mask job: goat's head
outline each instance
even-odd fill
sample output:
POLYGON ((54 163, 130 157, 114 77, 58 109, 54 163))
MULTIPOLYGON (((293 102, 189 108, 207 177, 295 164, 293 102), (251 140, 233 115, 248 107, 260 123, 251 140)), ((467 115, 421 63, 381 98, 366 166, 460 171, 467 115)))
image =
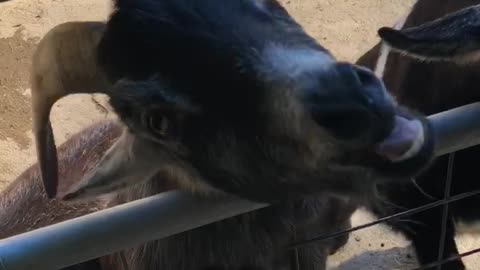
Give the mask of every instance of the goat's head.
POLYGON ((378 32, 383 41, 393 49, 411 57, 417 58, 421 60, 432 61, 451 61, 460 64, 465 64, 469 62, 478 62, 480 59, 480 5, 476 5, 453 12, 435 20, 413 27, 400 30, 396 30, 389 27, 382 27, 378 32))
MULTIPOLYGON (((288 196, 321 191, 346 192, 368 186, 373 175, 409 177, 421 170, 433 155, 432 136, 423 118, 398 107, 387 93, 381 81, 370 71, 350 64, 336 62, 330 53, 309 37, 278 3, 272 0, 210 0, 194 1, 172 0, 119 0, 116 10, 110 19, 99 49, 100 62, 115 85, 108 93, 112 106, 126 127, 125 132, 94 170, 65 198, 70 199, 96 195, 120 189, 160 174, 176 178, 191 188, 212 187, 256 200, 274 200, 288 196)), ((47 119, 39 125, 40 162, 53 162, 54 158, 53 137, 47 119)), ((48 187, 50 171, 44 175, 48 187)), ((46 106, 41 101, 35 106, 46 106)))

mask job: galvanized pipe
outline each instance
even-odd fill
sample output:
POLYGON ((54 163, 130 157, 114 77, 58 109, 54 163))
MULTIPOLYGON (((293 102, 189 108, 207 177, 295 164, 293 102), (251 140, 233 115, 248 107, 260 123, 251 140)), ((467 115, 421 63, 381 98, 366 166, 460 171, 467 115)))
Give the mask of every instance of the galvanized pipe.
POLYGON ((429 116, 429 120, 433 127, 435 136, 437 141, 436 144, 436 155, 440 156, 441 155, 457 151, 480 144, 480 102, 476 102, 468 105, 463 106, 436 114, 429 116))
POLYGON ((246 200, 230 197, 213 200, 200 199, 182 191, 171 191, 157 195, 121 205, 12 237, 0 241, 0 270, 55 270, 78 263, 86 261, 156 239, 160 239, 217 221, 266 206, 265 204, 254 203, 246 200))
MULTIPOLYGON (((231 197, 214 200, 199 199, 190 194, 179 191, 172 191, 111 208, 9 238, 0 241, 0 270, 54 270, 92 259, 153 240, 163 238, 230 217, 265 207, 268 205, 231 197)), ((436 152, 439 155, 480 144, 480 103, 475 103, 428 117, 430 119, 438 142, 436 152)))

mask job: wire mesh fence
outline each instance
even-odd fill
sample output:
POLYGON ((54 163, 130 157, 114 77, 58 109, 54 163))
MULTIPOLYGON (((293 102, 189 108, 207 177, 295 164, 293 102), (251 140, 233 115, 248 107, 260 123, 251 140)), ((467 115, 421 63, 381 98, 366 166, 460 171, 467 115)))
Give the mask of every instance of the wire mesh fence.
MULTIPOLYGON (((437 270, 441 270, 443 265, 452 261, 476 254, 480 253, 480 248, 474 249, 457 255, 444 258, 444 254, 446 238, 446 234, 449 211, 450 211, 449 207, 451 203, 480 195, 480 190, 476 190, 459 194, 451 197, 452 184, 453 182, 453 175, 455 156, 455 152, 449 154, 448 165, 443 199, 411 209, 404 211, 395 214, 380 218, 372 222, 350 228, 350 229, 345 230, 326 235, 322 235, 303 241, 293 244, 290 248, 294 249, 317 242, 324 241, 357 231, 363 230, 389 221, 396 220, 432 209, 436 207, 442 207, 442 223, 438 226, 441 226, 441 233, 438 237, 439 241, 438 258, 436 261, 426 264, 411 270, 419 270, 432 269, 436 267, 437 270)), ((300 268, 296 268, 296 270, 301 270, 300 268)))

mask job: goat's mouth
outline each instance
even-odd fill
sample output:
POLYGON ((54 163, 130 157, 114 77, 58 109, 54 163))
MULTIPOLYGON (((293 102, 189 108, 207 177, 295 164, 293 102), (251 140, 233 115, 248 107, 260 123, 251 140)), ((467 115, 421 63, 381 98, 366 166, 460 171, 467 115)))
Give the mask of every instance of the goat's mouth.
POLYGON ((428 167, 434 156, 434 138, 431 126, 425 117, 404 111, 399 107, 395 114, 392 127, 388 133, 381 139, 367 149, 360 149, 349 153, 343 156, 340 161, 343 165, 352 166, 361 166, 365 168, 370 168, 381 175, 390 178, 408 178, 413 177, 428 167))
POLYGON ((393 128, 389 134, 382 141, 375 145, 374 150, 377 154, 393 162, 399 162, 410 159, 418 154, 421 150, 425 142, 425 130, 421 121, 417 119, 409 119, 403 116, 396 115, 394 118, 393 128))

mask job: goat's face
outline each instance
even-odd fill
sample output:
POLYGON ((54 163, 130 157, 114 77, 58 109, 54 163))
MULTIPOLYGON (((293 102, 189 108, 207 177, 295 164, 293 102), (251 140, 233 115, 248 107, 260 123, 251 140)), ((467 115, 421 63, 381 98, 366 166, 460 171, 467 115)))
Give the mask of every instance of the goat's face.
POLYGON ((159 174, 173 179, 189 188, 206 191, 212 187, 256 200, 273 200, 315 192, 353 192, 370 185, 374 175, 393 176, 411 176, 423 168, 432 155, 432 137, 422 119, 400 110, 387 93, 382 83, 368 70, 345 63, 339 63, 303 31, 278 4, 272 1, 199 1, 198 5, 188 6, 188 14, 175 14, 172 10, 187 8, 185 1, 175 0, 153 4, 147 1, 134 1, 129 4, 146 9, 137 14, 131 7, 120 8, 110 21, 100 48, 100 58, 113 80, 120 78, 109 92, 111 105, 127 128, 123 135, 98 165, 66 198, 76 198, 108 192, 150 179, 159 174), (127 47, 123 44, 129 40, 134 40, 127 48, 136 54, 125 62, 127 47), (167 19, 161 17, 167 12, 172 12, 167 19))

